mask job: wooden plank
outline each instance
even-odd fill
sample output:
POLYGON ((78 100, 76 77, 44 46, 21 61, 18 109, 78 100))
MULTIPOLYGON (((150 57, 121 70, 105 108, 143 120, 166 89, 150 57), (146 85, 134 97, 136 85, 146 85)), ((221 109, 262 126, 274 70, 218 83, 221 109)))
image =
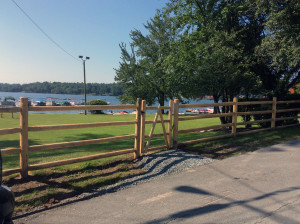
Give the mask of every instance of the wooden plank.
POLYGON ((179 130, 178 133, 186 133, 195 132, 209 130, 213 130, 222 128, 227 127, 233 126, 233 124, 231 123, 227 124, 224 124, 220 125, 210 126, 198 128, 189 129, 179 130))
POLYGON ((299 119, 300 117, 300 116, 297 116, 293 117, 286 117, 276 118, 276 121, 286 120, 299 119))
POLYGON ((300 126, 300 124, 289 124, 291 125, 277 126, 276 129, 282 128, 285 128, 297 126, 300 126))
POLYGON ((273 97, 272 111, 272 115, 271 128, 274 129, 276 125, 276 116, 277 110, 276 112, 277 108, 276 109, 277 102, 277 98, 275 97, 273 97))
POLYGON ((233 135, 231 134, 226 134, 228 135, 223 135, 211 137, 204 138, 193 140, 187 141, 180 143, 179 144, 179 145, 194 144, 195 144, 206 141, 210 141, 220 139, 233 137, 233 135))
POLYGON ((32 165, 29 166, 29 170, 36 170, 54 167, 59 166, 67 165, 76 163, 88 161, 98 159, 115 156, 131 153, 135 151, 135 149, 125 149, 127 150, 122 150, 104 153, 92 155, 76 158, 69 159, 65 160, 50 162, 32 165))
POLYGON ((59 143, 48 144, 42 145, 34 145, 29 147, 30 152, 31 151, 46 150, 62 148, 72 147, 85 145, 101 143, 108 142, 117 141, 122 140, 135 139, 136 136, 134 135, 125 135, 123 136, 118 136, 105 138, 95 139, 86 140, 78 141, 67 142, 59 143))
POLYGON ((173 100, 169 100, 169 106, 170 108, 168 112, 168 121, 169 119, 168 126, 168 143, 170 144, 168 144, 171 149, 172 147, 172 134, 171 136, 172 131, 172 127, 173 111, 173 100))
MULTIPOLYGON (((145 152, 147 152, 151 141, 152 136, 154 131, 158 116, 158 112, 155 114, 155 115, 152 127, 149 134, 147 142, 145 148, 145 152)), ((160 104, 158 107, 158 111, 160 109, 160 104)))
POLYGON ((165 142, 169 149, 169 147, 168 138, 167 138, 165 126, 163 120, 163 116, 161 110, 161 108, 158 112, 160 116, 160 118, 162 122, 161 121, 162 127, 162 128, 164 136, 165 142))
POLYGON ((21 150, 20 157, 20 163, 21 175, 22 179, 26 178, 28 175, 28 98, 26 98, 22 97, 21 99, 20 97, 20 106, 21 110, 20 117, 20 130, 21 128, 20 137, 20 146, 21 150))
POLYGON ((258 129, 249 131, 239 132, 236 134, 238 135, 250 134, 257 133, 263 131, 271 130, 271 128, 262 128, 258 129))
POLYGON ((145 129, 146 113, 146 100, 144 100, 142 101, 141 112, 141 133, 140 137, 141 137, 140 143, 141 153, 144 153, 145 147, 144 149, 145 143, 145 129))
POLYGON ((80 106, 31 106, 29 107, 29 111, 68 111, 87 110, 107 110, 126 109, 136 109, 136 105, 130 104, 124 104, 122 105, 98 105, 80 106))
POLYGON ((178 118, 179 114, 179 99, 175 99, 174 102, 174 119, 173 123, 174 121, 173 128, 173 148, 176 149, 177 149, 178 143, 178 132, 179 122, 178 118))
POLYGON ((0 113, 13 113, 20 112, 21 111, 19 107, 0 107, 0 113))
POLYGON ((247 102, 238 102, 238 105, 257 105, 258 104, 263 105, 268 104, 272 104, 273 101, 249 101, 247 102))
POLYGON ((3 170, 2 173, 3 176, 7 176, 13 174, 18 173, 22 170, 19 168, 15 168, 17 169, 11 169, 3 170))
POLYGON ((261 123, 270 122, 273 120, 271 119, 266 119, 262 120, 258 120, 254 121, 242 122, 236 124, 239 125, 254 124, 261 123))
POLYGON ((265 111, 258 111, 244 112, 238 112, 237 115, 239 116, 243 115, 247 115, 262 114, 271 114, 272 112, 272 110, 269 110, 265 111))
POLYGON ((205 107, 223 106, 231 106, 234 104, 231 102, 226 102, 222 103, 215 103, 199 104, 183 104, 179 105, 179 108, 190 108, 205 107))
MULTIPOLYGON (((157 110, 158 107, 156 106, 148 106, 147 105, 146 110, 157 110)), ((162 106, 159 108, 169 110, 170 108, 170 106, 162 106)))
POLYGON ((21 128, 10 128, 8 129, 0 129, 0 135, 5 135, 19 133, 21 132, 21 128))
POLYGON ((282 104, 295 103, 300 103, 300 100, 291 100, 289 101, 277 101, 277 104, 282 104))
POLYGON ((0 149, 2 155, 14 154, 19 153, 20 153, 20 150, 22 149, 18 148, 8 148, 6 149, 0 149))
POLYGON ((167 149, 169 147, 166 145, 160 145, 162 146, 157 146, 151 147, 146 151, 150 152, 148 151, 153 151, 161 149, 165 149, 163 148, 167 149))
MULTIPOLYGON (((159 133, 157 134, 152 134, 151 138, 157 137, 161 137, 165 135, 163 133, 159 133)), ((149 136, 150 135, 145 135, 145 139, 146 137, 148 140, 149 136)), ((169 133, 166 133, 166 135, 169 135, 169 133)))
POLYGON ((134 159, 138 159, 142 154, 140 146, 141 130, 141 109, 142 99, 140 98, 137 99, 136 108, 136 117, 135 134, 135 140, 134 147, 136 151, 135 151, 134 155, 134 159))
POLYGON ((236 136, 236 128, 237 124, 237 120, 238 104, 237 106, 238 101, 236 97, 234 97, 233 102, 233 111, 232 115, 233 113, 232 118, 232 132, 233 136, 236 136))
POLYGON ((28 128, 29 131, 44 131, 59 130, 70 129, 89 128, 99 127, 114 126, 129 125, 136 124, 136 121, 116 121, 114 122, 102 122, 94 123, 76 124, 72 124, 54 125, 34 126, 28 128))
MULTIPOLYGON (((153 124, 154 121, 152 120, 153 121, 147 120, 149 121, 145 121, 145 124, 153 124)), ((171 121, 168 119, 163 121, 165 122, 164 123, 168 123, 171 121)), ((162 123, 159 119, 156 123, 157 124, 158 124, 162 123)))
POLYGON ((285 109, 277 110, 277 113, 288 112, 300 111, 300 108, 294 108, 292 109, 285 109))
POLYGON ((181 117, 177 119, 180 121, 190 120, 201 119, 208 118, 223 117, 228 117, 233 115, 233 113, 223 113, 219 114, 211 114, 199 115, 191 116, 181 117))

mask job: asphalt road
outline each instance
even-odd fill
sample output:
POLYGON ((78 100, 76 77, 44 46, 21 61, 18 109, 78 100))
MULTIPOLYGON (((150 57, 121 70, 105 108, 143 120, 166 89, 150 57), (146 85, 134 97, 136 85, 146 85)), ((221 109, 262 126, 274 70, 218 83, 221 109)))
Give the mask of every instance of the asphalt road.
POLYGON ((300 223, 300 138, 283 144, 276 145, 242 155, 218 161, 179 173, 167 176, 162 179, 151 181, 116 192, 58 207, 26 217, 14 220, 15 223, 47 224, 54 223, 81 223, 107 223, 111 224, 126 223, 142 223, 146 224, 155 223, 255 223, 300 223))

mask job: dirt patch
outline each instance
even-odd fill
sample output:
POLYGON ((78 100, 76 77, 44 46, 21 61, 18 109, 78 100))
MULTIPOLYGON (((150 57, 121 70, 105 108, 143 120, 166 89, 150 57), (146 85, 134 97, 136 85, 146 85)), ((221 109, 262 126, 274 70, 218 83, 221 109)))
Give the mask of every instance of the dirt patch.
POLYGON ((112 162, 103 166, 89 166, 84 169, 70 170, 64 170, 48 169, 37 174, 31 174, 24 181, 18 177, 4 177, 4 184, 10 187, 14 193, 16 201, 15 216, 23 214, 37 209, 46 208, 77 196, 83 193, 101 189, 109 185, 117 183, 127 178, 143 173, 144 171, 135 168, 135 164, 127 160, 121 160, 112 162))

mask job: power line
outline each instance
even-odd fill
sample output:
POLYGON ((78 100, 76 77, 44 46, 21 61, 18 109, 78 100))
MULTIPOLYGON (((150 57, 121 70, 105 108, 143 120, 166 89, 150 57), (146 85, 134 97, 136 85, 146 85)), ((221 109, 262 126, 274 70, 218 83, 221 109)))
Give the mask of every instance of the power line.
POLYGON ((16 0, 11 0, 21 11, 39 30, 54 44, 60 49, 67 54, 77 61, 81 61, 79 59, 75 57, 66 50, 49 36, 35 21, 14 1, 16 0))

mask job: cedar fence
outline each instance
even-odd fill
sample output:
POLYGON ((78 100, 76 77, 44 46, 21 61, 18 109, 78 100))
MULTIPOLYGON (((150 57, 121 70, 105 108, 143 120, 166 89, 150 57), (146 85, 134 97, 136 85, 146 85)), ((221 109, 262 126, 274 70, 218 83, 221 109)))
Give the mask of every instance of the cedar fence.
POLYGON ((277 109, 277 104, 291 104, 300 103, 300 100, 286 101, 279 101, 275 98, 271 101, 261 101, 239 102, 235 97, 233 102, 198 104, 184 104, 180 105, 178 99, 168 101, 170 106, 146 106, 146 101, 138 98, 136 104, 117 105, 77 106, 37 106, 33 107, 28 105, 28 98, 20 98, 20 107, 8 108, 0 108, 0 113, 20 113, 20 128, 0 129, 0 135, 6 135, 20 133, 20 148, 15 148, 1 149, 2 155, 13 154, 20 153, 20 163, 19 168, 3 170, 3 176, 20 173, 22 178, 28 177, 28 171, 54 167, 92 160, 120 155, 133 153, 133 158, 137 159, 147 152, 164 148, 168 149, 173 148, 177 149, 178 145, 185 144, 190 144, 230 137, 278 128, 299 125, 295 124, 276 127, 276 121, 299 119, 298 113, 297 116, 289 117, 277 117, 277 113, 291 112, 299 112, 300 108, 281 109, 277 109), (112 110, 116 109, 132 109, 136 110, 136 119, 132 121, 124 121, 104 122, 80 124, 64 124, 60 125, 28 126, 28 115, 29 111, 67 111, 90 110, 112 110), (28 145, 28 132, 73 129, 96 127, 115 126, 122 125, 135 125, 135 134, 96 139, 39 145, 28 145), (28 160, 30 151, 48 150, 62 148, 123 140, 135 139, 133 148, 115 151, 51 162, 29 165, 28 160), (232 117, 232 122, 230 123, 205 127, 179 130, 179 122, 184 121, 208 118, 225 117, 232 117), (178 142, 178 135, 185 133, 204 131, 226 128, 231 127, 231 133, 223 135, 182 142, 178 142), (230 113, 211 114, 188 116, 179 116, 179 108, 216 107, 227 106, 231 107, 230 113), (251 124, 263 123, 266 122, 271 122, 271 128, 262 128, 255 130, 237 132, 237 126, 251 124), (272 105, 272 110, 241 112, 238 111, 238 106, 255 105, 272 105), (253 121, 237 122, 237 116, 255 115, 256 114, 271 114, 272 118, 253 121), (164 137, 165 145, 150 147, 151 139, 155 137, 160 137, 164 137), (148 110, 153 110, 157 111, 153 120, 146 120, 146 115, 148 110), (163 133, 153 135, 156 124, 161 124, 163 133), (145 128, 146 124, 153 124, 149 135, 145 135, 145 128), (162 110, 168 110, 168 119, 163 120, 162 110), (164 126, 167 122, 167 128, 164 126))

